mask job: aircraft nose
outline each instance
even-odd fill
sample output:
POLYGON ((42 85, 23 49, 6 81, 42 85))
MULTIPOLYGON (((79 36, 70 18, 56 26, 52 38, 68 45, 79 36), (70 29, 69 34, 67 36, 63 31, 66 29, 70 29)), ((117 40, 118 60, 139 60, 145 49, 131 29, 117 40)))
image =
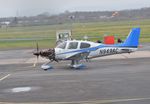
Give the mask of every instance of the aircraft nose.
POLYGON ((57 48, 55 48, 55 54, 57 54, 61 53, 61 50, 57 48))
POLYGON ((55 50, 53 49, 47 49, 49 50, 44 50, 35 52, 32 54, 38 57, 40 56, 43 57, 49 58, 50 60, 54 60, 55 58, 55 50))

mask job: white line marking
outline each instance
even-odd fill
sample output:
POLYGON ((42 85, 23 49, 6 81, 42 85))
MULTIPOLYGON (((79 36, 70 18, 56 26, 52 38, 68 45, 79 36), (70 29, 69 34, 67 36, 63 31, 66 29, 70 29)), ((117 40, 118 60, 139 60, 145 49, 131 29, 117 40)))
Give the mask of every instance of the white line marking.
POLYGON ((0 77, 0 81, 1 81, 9 77, 11 74, 7 74, 7 75, 1 78, 0 77))
POLYGON ((13 93, 26 92, 28 92, 33 88, 29 87, 17 87, 12 89, 11 89, 13 93))

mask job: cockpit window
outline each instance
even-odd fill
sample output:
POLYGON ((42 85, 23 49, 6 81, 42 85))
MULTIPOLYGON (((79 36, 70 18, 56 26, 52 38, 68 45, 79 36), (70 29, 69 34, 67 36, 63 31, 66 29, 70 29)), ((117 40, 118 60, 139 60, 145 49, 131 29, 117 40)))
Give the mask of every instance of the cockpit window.
POLYGON ((65 42, 61 43, 56 47, 58 48, 65 49, 67 43, 65 42))
POLYGON ((68 48, 69 49, 77 49, 78 45, 78 42, 70 42, 68 48))
POLYGON ((90 44, 86 43, 81 43, 80 45, 80 49, 87 48, 91 47, 90 46, 90 44))

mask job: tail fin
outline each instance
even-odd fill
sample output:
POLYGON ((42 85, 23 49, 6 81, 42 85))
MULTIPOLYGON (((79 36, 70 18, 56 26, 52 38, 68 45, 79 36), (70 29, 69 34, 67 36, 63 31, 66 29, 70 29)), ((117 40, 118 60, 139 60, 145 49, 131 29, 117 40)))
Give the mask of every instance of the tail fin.
POLYGON ((134 47, 138 47, 139 43, 140 32, 140 28, 133 28, 127 38, 123 44, 123 46, 134 47))

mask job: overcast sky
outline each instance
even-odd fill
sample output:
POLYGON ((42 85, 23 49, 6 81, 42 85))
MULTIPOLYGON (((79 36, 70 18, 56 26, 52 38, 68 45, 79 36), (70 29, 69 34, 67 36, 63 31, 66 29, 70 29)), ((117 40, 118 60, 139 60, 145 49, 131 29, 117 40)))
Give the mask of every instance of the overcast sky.
POLYGON ((0 17, 17 16, 31 16, 39 14, 43 12, 48 12, 51 14, 56 14, 61 13, 67 10, 72 11, 92 11, 115 10, 132 9, 146 7, 150 7, 150 0, 0 0, 0 17))

